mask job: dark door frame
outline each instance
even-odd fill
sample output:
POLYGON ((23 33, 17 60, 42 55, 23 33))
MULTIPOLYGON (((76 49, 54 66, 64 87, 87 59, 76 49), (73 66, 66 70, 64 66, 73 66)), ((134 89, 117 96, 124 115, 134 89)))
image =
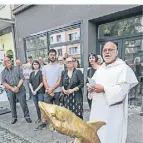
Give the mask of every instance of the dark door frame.
POLYGON ((107 41, 118 42, 119 42, 119 55, 123 60, 125 56, 125 52, 124 43, 126 40, 132 40, 143 39, 143 34, 136 34, 134 35, 129 36, 117 37, 110 37, 103 39, 99 39, 98 42, 98 47, 100 48, 97 48, 97 54, 103 54, 101 52, 100 45, 106 43, 107 41))

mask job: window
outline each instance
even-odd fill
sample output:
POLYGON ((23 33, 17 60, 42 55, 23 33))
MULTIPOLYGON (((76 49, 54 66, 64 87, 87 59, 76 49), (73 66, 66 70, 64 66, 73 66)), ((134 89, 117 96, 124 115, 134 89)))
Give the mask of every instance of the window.
POLYGON ((46 57, 47 58, 48 49, 41 49, 39 50, 34 50, 25 52, 27 53, 27 57, 31 56, 34 58, 32 59, 38 60, 40 56, 41 57, 46 59, 46 61, 47 61, 46 57))
POLYGON ((47 48, 47 39, 46 35, 37 35, 37 36, 29 38, 30 39, 26 39, 26 49, 36 49, 47 48))
POLYGON ((69 54, 71 55, 76 54, 80 54, 79 48, 77 47, 73 47, 69 48, 69 54))
POLYGON ((58 56, 62 56, 62 49, 58 49, 57 52, 58 52, 58 56))
POLYGON ((68 39, 69 41, 78 40, 80 38, 78 34, 78 32, 74 32, 76 33, 72 33, 68 34, 69 38, 68 39))
MULTIPOLYGON (((71 55, 75 58, 80 60, 80 62, 82 58, 81 54, 82 55, 80 43, 80 27, 81 26, 77 25, 72 26, 74 25, 71 26, 73 27, 69 26, 58 29, 54 29, 48 32, 49 37, 48 35, 49 40, 47 41, 50 41, 49 48, 50 49, 55 49, 57 52, 57 56, 64 56, 65 53, 69 54, 67 55, 71 55)), ((82 68, 82 65, 81 66, 82 68)))
POLYGON ((99 35, 97 36, 100 38, 98 39, 107 37, 112 36, 119 36, 132 34, 141 33, 143 30, 143 17, 139 16, 138 17, 134 17, 122 20, 115 21, 113 22, 100 25, 99 26, 99 30, 98 28, 99 35))
POLYGON ((57 42, 61 42, 61 35, 57 35, 56 38, 57 38, 57 42))
POLYGON ((2 9, 7 5, 0 5, 0 10, 2 9))
POLYGON ((126 40, 124 44, 125 50, 125 59, 126 61, 129 65, 134 63, 134 59, 136 59, 136 57, 140 57, 141 61, 143 60, 142 54, 143 56, 143 50, 142 46, 141 39, 137 39, 139 40, 126 40))
POLYGON ((39 57, 42 57, 46 59, 47 61, 46 57, 47 58, 48 47, 47 38, 46 34, 41 34, 43 35, 38 35, 31 37, 25 39, 26 53, 26 55, 27 57, 32 56, 34 60, 35 59, 39 59, 39 57))
POLYGON ((52 45, 53 41, 53 36, 51 36, 50 38, 50 42, 52 45))

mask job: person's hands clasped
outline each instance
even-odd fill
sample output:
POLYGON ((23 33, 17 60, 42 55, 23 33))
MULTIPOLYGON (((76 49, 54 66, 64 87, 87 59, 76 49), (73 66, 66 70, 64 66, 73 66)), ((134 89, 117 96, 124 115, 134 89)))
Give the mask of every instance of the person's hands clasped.
POLYGON ((32 95, 36 95, 37 93, 38 92, 34 91, 33 90, 32 95))
POLYGON ((104 87, 102 85, 98 84, 94 86, 90 86, 89 85, 88 90, 89 93, 94 92, 99 93, 104 92, 104 87))
POLYGON ((104 91, 104 87, 102 85, 98 84, 94 87, 94 91, 97 93, 105 92, 104 91))
POLYGON ((90 93, 94 91, 95 87, 96 86, 88 86, 88 92, 90 92, 90 93))
POLYGON ((73 89, 69 89, 68 92, 68 94, 70 94, 74 93, 75 90, 73 89))
POLYGON ((49 95, 52 93, 53 93, 54 89, 55 88, 47 88, 46 91, 49 95))
POLYGON ((64 88, 63 92, 66 96, 67 95, 69 94, 68 90, 65 90, 64 88))

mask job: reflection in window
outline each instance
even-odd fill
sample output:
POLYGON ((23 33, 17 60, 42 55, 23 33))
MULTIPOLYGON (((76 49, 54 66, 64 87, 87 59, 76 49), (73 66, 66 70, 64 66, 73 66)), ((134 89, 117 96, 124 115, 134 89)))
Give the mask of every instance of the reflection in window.
POLYGON ((73 47, 69 48, 69 54, 71 55, 76 54, 80 54, 80 48, 78 47, 73 47))
POLYGON ((51 36, 50 38, 50 42, 52 45, 53 41, 53 36, 51 36))
POLYGON ((61 42, 61 35, 57 35, 56 38, 57 38, 57 42, 61 42))
POLYGON ((80 38, 78 34, 78 32, 74 32, 76 33, 71 33, 67 36, 69 36, 69 41, 78 40, 80 38))
POLYGON ((47 39, 46 35, 44 36, 45 35, 41 36, 42 35, 34 37, 27 39, 26 40, 26 49, 36 49, 47 48, 47 39))
POLYGON ((137 40, 129 40, 125 41, 124 45, 125 49, 125 59, 128 64, 131 65, 134 63, 134 59, 137 57, 138 57, 142 58, 140 59, 143 60, 143 56, 141 55, 143 55, 143 51, 141 41, 141 39, 137 40))
POLYGON ((118 36, 132 34, 139 33, 143 31, 143 17, 139 16, 137 17, 135 17, 122 20, 118 21, 110 22, 112 23, 103 24, 99 26, 99 38, 102 38, 112 36, 118 36))
POLYGON ((143 84, 143 52, 141 39, 137 39, 139 40, 126 40, 124 44, 125 50, 125 62, 131 67, 135 74, 139 82, 139 84, 130 90, 129 97, 129 105, 140 106, 142 104, 143 84))
MULTIPOLYGON (((41 57, 46 59, 47 57, 47 54, 48 50, 46 49, 39 49, 41 50, 36 50, 27 52, 27 57, 32 56, 34 60, 38 60, 40 56, 41 57)), ((48 60, 46 60, 46 61, 47 61, 48 60)))
POLYGON ((58 56, 62 56, 62 49, 58 49, 57 52, 58 52, 58 56))
POLYGON ((71 56, 72 56, 80 61, 81 61, 81 57, 80 42, 77 40, 80 40, 80 28, 67 28, 63 27, 65 28, 59 30, 55 30, 52 32, 50 33, 49 31, 49 42, 50 40, 49 48, 55 49, 57 52, 57 56, 64 56, 65 52, 66 53, 71 56))
POLYGON ((7 5, 0 5, 0 10, 2 9, 7 5))

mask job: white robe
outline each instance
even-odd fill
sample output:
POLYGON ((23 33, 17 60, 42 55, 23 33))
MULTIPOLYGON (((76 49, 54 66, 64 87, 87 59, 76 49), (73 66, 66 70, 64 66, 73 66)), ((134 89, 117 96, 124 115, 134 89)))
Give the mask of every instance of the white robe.
POLYGON ((126 142, 127 132, 127 120, 128 114, 127 116, 128 110, 128 93, 131 88, 138 84, 137 78, 131 68, 127 65, 126 65, 124 61, 120 59, 117 59, 113 64, 107 65, 107 67, 104 63, 95 73, 92 78, 93 79, 95 80, 96 84, 100 84, 104 86, 105 93, 94 93, 96 92, 91 93, 93 97, 92 105, 91 110, 90 117, 90 121, 105 121, 106 125, 102 127, 98 130, 98 134, 100 139, 102 143, 124 143, 126 142), (123 103, 116 105, 112 105, 119 102, 123 100, 123 103))

